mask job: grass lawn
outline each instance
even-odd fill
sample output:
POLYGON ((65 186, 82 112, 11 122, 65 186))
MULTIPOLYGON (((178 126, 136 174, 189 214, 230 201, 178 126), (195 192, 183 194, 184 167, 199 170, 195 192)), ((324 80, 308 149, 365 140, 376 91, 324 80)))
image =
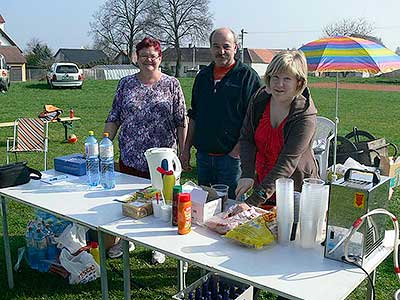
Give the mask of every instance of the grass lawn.
MULTIPOLYGON (((43 109, 43 104, 52 104, 64 109, 66 116, 70 107, 74 108, 75 116, 82 117, 81 121, 74 123, 73 132, 80 138, 76 144, 63 144, 64 130, 61 124, 49 124, 49 168, 53 168, 53 158, 70 153, 83 152, 85 138, 89 130, 94 130, 97 137, 101 135, 106 117, 111 106, 117 81, 88 81, 84 83, 83 89, 49 89, 45 82, 14 83, 7 94, 0 94, 1 113, 0 122, 8 122, 20 117, 36 117, 43 109)), ((398 116, 400 109, 400 93, 346 90, 340 90, 339 103, 339 113, 340 119, 339 134, 343 135, 349 132, 354 126, 372 133, 379 137, 383 137, 400 146, 400 130, 398 130, 398 116)), ((24 266, 21 272, 15 273, 15 289, 8 291, 4 257, 3 240, 0 238, 0 290, 0 299, 41 299, 45 300, 56 299, 101 299, 100 280, 85 285, 71 286, 64 280, 51 274, 41 274, 24 266)), ((168 258, 165 264, 154 267, 149 265, 151 254, 149 250, 140 247, 131 254, 131 269, 132 299, 169 299, 176 291, 176 260, 168 258)), ((15 261, 18 248, 24 246, 24 232, 27 221, 32 217, 32 210, 11 200, 8 205, 8 218, 13 261, 15 261)), ((378 268, 376 293, 379 300, 392 299, 394 291, 400 286, 394 274, 391 258, 389 258, 378 268)), ((109 281, 110 299, 123 299, 122 259, 107 261, 109 281)), ((320 114, 333 120, 335 104, 335 89, 315 89, 310 90, 320 114)), ((5 141, 7 136, 12 136, 12 128, 0 128, 0 162, 5 164, 5 141)), ((43 165, 43 156, 37 154, 19 155, 19 160, 28 160, 30 166, 41 169, 43 165)), ((181 79, 182 85, 188 106, 190 106, 192 79, 181 79)), ((399 190, 397 190, 390 205, 390 210, 400 217, 399 190)), ((365 283, 347 299, 364 299, 366 287, 365 283)), ((190 267, 188 283, 199 277, 199 269, 190 267)), ((195 171, 190 174, 184 174, 183 179, 194 178, 195 171)), ((274 299, 272 295, 263 294, 262 299, 274 299)), ((265 262, 266 269, 273 262, 265 262)), ((192 164, 194 165, 194 154, 192 164)))

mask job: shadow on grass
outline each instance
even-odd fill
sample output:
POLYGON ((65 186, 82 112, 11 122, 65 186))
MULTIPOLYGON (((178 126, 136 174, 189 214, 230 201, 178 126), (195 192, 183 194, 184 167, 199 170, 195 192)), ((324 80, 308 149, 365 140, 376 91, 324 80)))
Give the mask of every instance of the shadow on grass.
POLYGON ((45 82, 41 83, 39 83, 31 84, 27 85, 27 88, 34 89, 47 90, 51 90, 50 86, 45 82))

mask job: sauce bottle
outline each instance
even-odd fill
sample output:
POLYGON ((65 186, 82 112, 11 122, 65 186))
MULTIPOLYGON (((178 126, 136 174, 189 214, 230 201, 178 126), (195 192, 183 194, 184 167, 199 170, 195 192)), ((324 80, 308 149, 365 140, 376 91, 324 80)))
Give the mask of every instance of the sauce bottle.
POLYGON ((172 226, 177 226, 178 224, 178 194, 182 192, 182 186, 180 185, 176 185, 173 187, 173 191, 172 208, 172 226))
POLYGON ((191 230, 191 211, 192 207, 190 195, 189 193, 180 193, 178 196, 178 233, 182 235, 189 233, 191 230))
POLYGON ((172 170, 168 171, 166 171, 163 176, 163 193, 164 199, 166 204, 170 204, 172 203, 173 195, 173 188, 175 184, 176 180, 174 174, 172 170))
POLYGON ((71 119, 74 118, 74 110, 71 106, 69 113, 69 116, 71 119))
POLYGON ((100 264, 100 258, 98 244, 97 242, 91 242, 90 245, 91 249, 90 247, 90 254, 93 256, 94 260, 98 263, 96 264, 100 264))

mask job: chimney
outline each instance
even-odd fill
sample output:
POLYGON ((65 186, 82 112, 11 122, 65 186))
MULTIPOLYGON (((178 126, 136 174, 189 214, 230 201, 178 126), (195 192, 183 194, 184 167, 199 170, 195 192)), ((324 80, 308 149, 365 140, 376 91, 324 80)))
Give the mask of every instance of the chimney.
POLYGON ((3 17, 0 15, 0 29, 4 31, 5 31, 4 28, 5 21, 3 17))

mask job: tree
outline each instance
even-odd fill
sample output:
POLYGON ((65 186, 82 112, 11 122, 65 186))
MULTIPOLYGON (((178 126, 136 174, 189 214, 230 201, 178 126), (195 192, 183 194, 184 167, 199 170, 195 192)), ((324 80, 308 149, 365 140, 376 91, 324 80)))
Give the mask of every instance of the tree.
POLYGON ((27 43, 27 47, 25 52, 25 56, 27 60, 27 64, 30 66, 35 66, 43 68, 45 68, 49 67, 52 62, 53 58, 53 52, 48 46, 48 45, 42 42, 38 39, 37 38, 33 38, 27 43))
POLYGON ((323 32, 326 36, 330 37, 339 35, 357 37, 367 39, 378 43, 383 45, 382 40, 379 38, 372 35, 372 34, 375 29, 374 25, 367 20, 363 18, 349 18, 347 19, 343 19, 337 22, 329 24, 323 28, 323 32))
POLYGON ((94 21, 90 23, 91 30, 90 34, 94 36, 94 47, 98 49, 102 49, 105 53, 111 57, 122 51, 126 51, 129 59, 132 63, 132 53, 134 53, 134 47, 137 42, 143 38, 145 26, 146 26, 148 13, 148 0, 107 0, 93 16, 94 21))
POLYGON ((153 36, 157 38, 164 44, 168 46, 172 46, 175 50, 177 58, 175 76, 178 77, 181 75, 181 45, 185 42, 190 42, 194 44, 207 40, 209 33, 212 28, 212 17, 209 11, 209 0, 151 0, 150 13, 151 19, 148 32, 153 36))
POLYGON ((396 54, 400 56, 400 47, 397 47, 395 51, 396 54))

